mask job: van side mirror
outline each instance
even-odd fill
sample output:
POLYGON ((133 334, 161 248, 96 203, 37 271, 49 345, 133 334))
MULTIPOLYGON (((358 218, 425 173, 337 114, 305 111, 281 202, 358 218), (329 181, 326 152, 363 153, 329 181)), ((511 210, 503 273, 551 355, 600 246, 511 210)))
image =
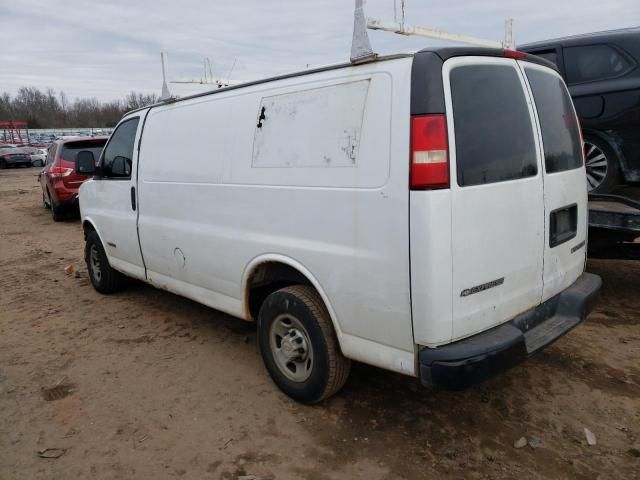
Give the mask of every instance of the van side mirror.
POLYGON ((78 174, 85 175, 91 175, 96 172, 95 159, 93 152, 89 151, 80 151, 76 157, 75 165, 75 169, 78 174))

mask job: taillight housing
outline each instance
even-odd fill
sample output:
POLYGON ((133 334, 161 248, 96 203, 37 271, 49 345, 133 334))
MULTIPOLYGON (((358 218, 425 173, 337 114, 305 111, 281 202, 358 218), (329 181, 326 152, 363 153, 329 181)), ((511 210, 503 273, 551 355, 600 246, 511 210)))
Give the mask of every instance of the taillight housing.
POLYGON ((53 178, 58 178, 70 176, 73 171, 73 168, 59 167, 53 167, 48 171, 49 175, 53 178))
POLYGON ((449 188, 450 183, 447 129, 446 118, 444 114, 414 116, 411 118, 410 189, 418 190, 449 188))

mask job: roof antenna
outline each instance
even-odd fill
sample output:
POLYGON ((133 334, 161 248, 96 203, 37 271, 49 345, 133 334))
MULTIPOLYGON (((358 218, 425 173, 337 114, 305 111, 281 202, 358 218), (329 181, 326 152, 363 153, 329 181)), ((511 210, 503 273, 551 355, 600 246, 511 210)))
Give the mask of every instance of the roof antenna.
POLYGON ((350 59, 352 63, 359 63, 375 59, 377 55, 372 49, 369 39, 367 29, 367 22, 364 13, 364 0, 355 0, 353 37, 352 42, 351 54, 350 59))
POLYGON ((166 80, 165 63, 164 57, 166 53, 162 52, 161 53, 161 59, 162 71, 163 81, 161 95, 159 99, 159 100, 163 101, 168 100, 172 98, 172 96, 168 88, 166 80))

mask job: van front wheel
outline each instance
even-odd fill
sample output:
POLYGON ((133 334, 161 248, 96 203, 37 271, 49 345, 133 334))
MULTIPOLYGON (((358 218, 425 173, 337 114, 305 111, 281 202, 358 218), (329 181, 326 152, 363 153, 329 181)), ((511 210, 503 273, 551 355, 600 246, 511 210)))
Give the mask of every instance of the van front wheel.
POLYGON ((267 297, 260 310, 258 318, 258 332, 260 352, 266 367, 272 379, 282 391, 295 400, 308 404, 317 403, 336 393, 346 382, 350 369, 350 361, 342 355, 328 312, 318 293, 312 287, 304 285, 295 285, 278 290, 267 297))
POLYGON ((85 248, 85 259, 91 283, 98 292, 106 294, 115 292, 123 289, 126 280, 124 275, 110 267, 105 251, 98 235, 95 231, 91 231, 87 236, 85 248))

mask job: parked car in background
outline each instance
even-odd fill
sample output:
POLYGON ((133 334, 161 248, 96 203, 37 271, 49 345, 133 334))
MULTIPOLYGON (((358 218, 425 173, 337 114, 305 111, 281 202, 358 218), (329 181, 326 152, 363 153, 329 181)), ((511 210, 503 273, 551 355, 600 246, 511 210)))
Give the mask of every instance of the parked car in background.
MULTIPOLYGON (((29 145, 24 145, 20 147, 24 152, 30 156, 31 160, 31 166, 44 166, 44 157, 41 155, 40 150, 37 146, 29 145), (35 164, 34 161, 33 155, 40 155, 40 157, 36 159, 35 164)), ((46 150, 45 155, 46 157, 46 150)))
POLYGON ((85 150, 91 151, 98 159, 108 137, 75 137, 70 139, 56 141, 48 148, 45 167, 39 174, 39 181, 41 185, 43 202, 44 206, 51 209, 53 220, 58 221, 64 217, 65 213, 78 211, 78 190, 81 184, 91 177, 84 175, 79 175, 75 170, 75 162, 78 152, 85 150))
POLYGON ((34 153, 31 154, 31 160, 32 166, 41 167, 43 167, 46 161, 47 152, 47 148, 36 148, 34 153))
POLYGON ((30 154, 26 152, 23 148, 17 147, 8 147, 4 146, 0 151, 0 168, 2 169, 10 167, 31 167, 31 159, 30 154))
POLYGON ((622 182, 640 182, 640 28, 625 29, 581 35, 520 45, 518 49, 544 58, 554 63, 566 81, 581 123, 585 148, 588 190, 597 193, 606 193, 622 182))

